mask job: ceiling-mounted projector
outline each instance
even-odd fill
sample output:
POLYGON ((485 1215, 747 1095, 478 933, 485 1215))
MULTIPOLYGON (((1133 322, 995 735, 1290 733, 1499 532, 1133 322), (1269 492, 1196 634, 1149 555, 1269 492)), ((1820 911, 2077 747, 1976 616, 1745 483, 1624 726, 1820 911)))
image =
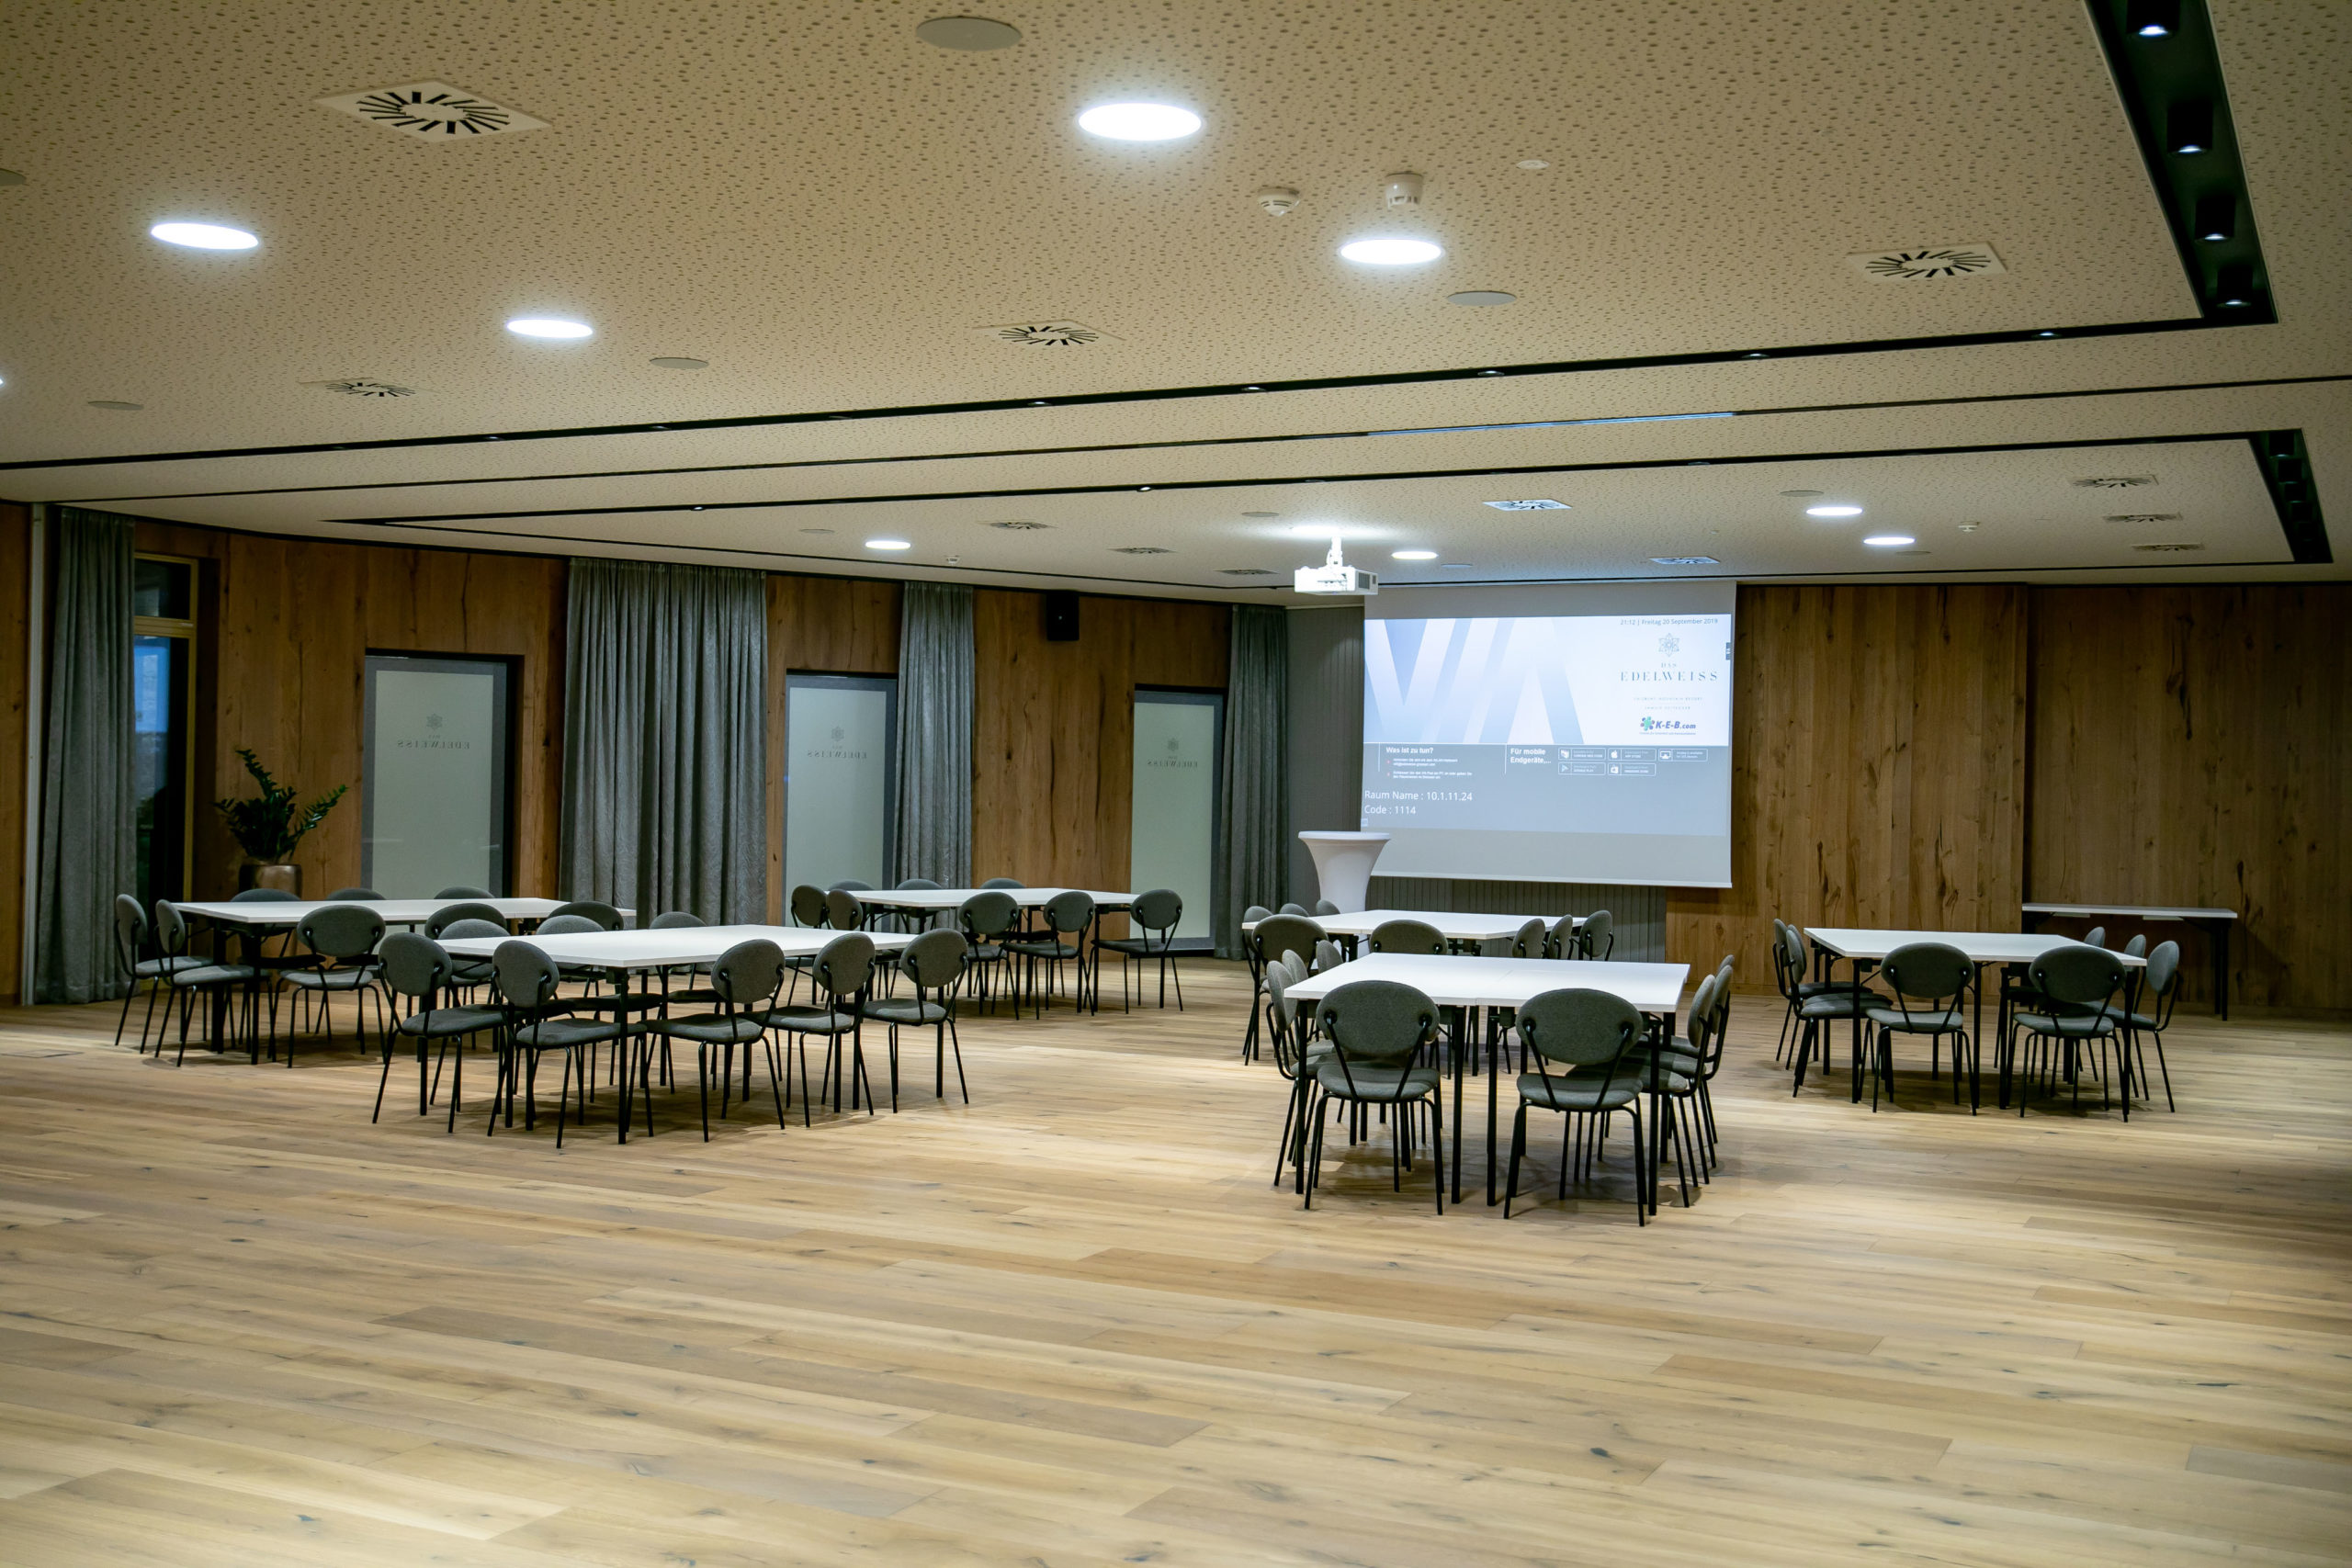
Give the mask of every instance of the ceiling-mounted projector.
POLYGON ((1378 577, 1375 573, 1346 566, 1343 562, 1341 539, 1335 534, 1323 566, 1295 569, 1294 590, 1300 593, 1359 595, 1377 595, 1378 577))

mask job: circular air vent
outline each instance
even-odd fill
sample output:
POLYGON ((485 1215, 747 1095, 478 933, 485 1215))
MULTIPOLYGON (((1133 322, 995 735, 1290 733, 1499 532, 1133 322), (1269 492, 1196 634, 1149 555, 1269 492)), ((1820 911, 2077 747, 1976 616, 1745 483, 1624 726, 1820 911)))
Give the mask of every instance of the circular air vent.
POLYGON ((2075 487, 2098 490, 2119 490, 2153 485, 2158 481, 2153 475, 2118 475, 2114 476, 2097 476, 2078 478, 2072 481, 2075 487))
POLYGON ((1102 341, 1107 334, 1078 321, 1062 321, 1049 322, 1022 323, 982 329, 993 340, 1018 346, 1085 346, 1102 341))
POLYGON ((2107 515, 2104 520, 2109 523, 2146 525, 2181 521, 2181 513, 2126 513, 2107 515))
POLYGON ((2202 551, 2206 547, 2201 543, 2142 543, 2132 547, 2136 553, 2181 553, 2202 551))
POLYGON ((340 378, 310 383, 326 391, 360 398, 387 399, 407 398, 415 395, 414 389, 388 382, 366 378, 340 378))
POLYGON ((1114 553, 1133 556, 1155 556, 1173 553, 1170 548, 1159 547, 1139 546, 1114 547, 1114 553))
POLYGON ((1924 282, 2002 274, 2006 269, 1989 244, 1965 244, 1946 246, 1905 248, 1849 255, 1849 263, 1877 282, 1924 282))
POLYGON ((1000 530, 1020 532, 1047 530, 1051 525, 1030 520, 1005 520, 989 523, 989 526, 1000 530))

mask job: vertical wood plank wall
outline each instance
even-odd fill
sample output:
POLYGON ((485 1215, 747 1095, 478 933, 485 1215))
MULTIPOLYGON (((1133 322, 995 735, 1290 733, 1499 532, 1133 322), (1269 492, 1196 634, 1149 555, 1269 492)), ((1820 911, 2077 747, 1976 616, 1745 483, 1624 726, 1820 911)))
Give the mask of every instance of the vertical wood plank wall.
POLYGON ((30 514, 28 506, 0 502, 0 1004, 18 1000, 24 983, 20 971, 25 865, 24 844, 25 766, 31 740, 28 728, 31 673, 28 655, 30 514))
MULTIPOLYGON (((2033 791, 2029 816, 2028 892, 2034 899, 2231 907, 2244 917, 2233 951, 2233 1001, 2296 1008, 2352 1009, 2346 955, 2352 931, 2352 592, 2343 585, 2038 590, 2033 649, 2033 791)), ((2207 1000, 2211 987, 2203 941, 2176 926, 2149 926, 2151 939, 2182 941, 2185 1002, 2207 1000)))
POLYGON ((1733 953, 1743 988, 1770 988, 1771 921, 1776 917, 1807 924, 2014 931, 2023 887, 2023 804, 2026 787, 2027 589, 2016 586, 1743 587, 1736 619, 1732 890, 1671 890, 1667 908, 1667 948, 1671 958, 1710 966, 1733 953))

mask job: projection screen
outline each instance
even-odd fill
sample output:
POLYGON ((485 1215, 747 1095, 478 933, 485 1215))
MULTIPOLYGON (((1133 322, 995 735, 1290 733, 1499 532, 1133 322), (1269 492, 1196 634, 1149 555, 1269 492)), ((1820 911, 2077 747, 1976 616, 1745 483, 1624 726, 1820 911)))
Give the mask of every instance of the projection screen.
POLYGON ((1393 835, 1375 869, 1380 875, 1726 887, 1730 885, 1732 655, 1736 583, 1719 581, 1510 588, 1389 589, 1366 603, 1362 828, 1393 835))

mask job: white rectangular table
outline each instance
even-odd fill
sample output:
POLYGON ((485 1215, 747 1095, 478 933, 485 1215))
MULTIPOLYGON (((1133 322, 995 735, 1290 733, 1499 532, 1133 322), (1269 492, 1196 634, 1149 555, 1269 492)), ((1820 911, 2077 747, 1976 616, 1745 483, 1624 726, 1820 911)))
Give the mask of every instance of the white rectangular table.
MULTIPOLYGON (((1989 965, 2024 965, 2057 948, 2077 945, 2072 939, 2025 932, 1949 931, 1836 928, 1804 928, 1804 935, 1821 951, 1854 962, 1856 984, 1861 983, 1865 965, 1876 965, 1898 947, 1928 942, 1958 948, 1977 968, 1974 985, 1973 1031, 1981 1049, 1982 1033, 1983 969, 1989 965)), ((1853 1021, 1852 1098, 1859 1103, 1861 1094, 1861 1021, 1858 1013, 1853 1021)), ((2144 959, 2118 953, 2112 954, 2126 970, 2144 967, 2144 959)), ((2005 1067, 2000 1081, 1999 1104, 2007 1105, 2007 1080, 2005 1067)))
MULTIPOLYGON (((183 915, 199 917, 211 925, 248 931, 292 929, 304 916, 335 903, 361 902, 391 927, 424 925, 437 911, 459 903, 486 903, 497 908, 504 920, 543 919, 563 905, 561 900, 534 897, 507 897, 482 899, 390 899, 370 900, 212 901, 175 902, 175 906, 183 915)), ((623 918, 634 918, 634 910, 621 909, 623 918)))
MULTIPOLYGON (((1616 995, 1655 1020, 1670 1038, 1689 970, 1689 964, 1576 960, 1523 959, 1464 955, 1374 953, 1317 974, 1287 989, 1288 998, 1312 1005, 1344 985, 1362 980, 1387 980, 1412 986, 1439 1006, 1475 1010, 1521 1007, 1543 992, 1569 987, 1597 989, 1616 995)), ((1497 1127, 1499 1066, 1495 1043, 1487 1043, 1488 1111, 1487 1135, 1488 1204, 1497 1203, 1497 1127)), ((1452 1054, 1454 1099, 1453 1198, 1460 1202, 1463 1065, 1470 1042, 1458 1038, 1452 1054)), ((1653 1086, 1654 1142, 1660 1151, 1657 1096, 1653 1086)), ((1652 1162, 1652 1191, 1645 1197, 1656 1209, 1656 1160, 1652 1162)), ((1474 1032, 1465 1020, 1464 1034, 1474 1032)))
MULTIPOLYGON (((489 959, 505 940, 524 941, 564 966, 603 968, 613 977, 617 991, 626 996, 630 977, 637 973, 714 963, 736 944, 759 938, 774 942, 787 958, 814 955, 844 932, 821 929, 757 925, 737 925, 566 933, 549 937, 533 934, 518 938, 469 938, 446 941, 442 946, 453 955, 489 959)), ((620 1053, 623 1065, 618 1141, 626 1143, 630 1114, 632 1077, 645 1079, 647 1130, 651 1131, 650 1050, 647 1050, 639 1072, 628 1071, 627 1052, 620 1053)), ((903 949, 914 938, 904 933, 865 933, 880 952, 903 949)))
POLYGON ((1018 908, 1039 909, 1065 892, 1080 891, 1092 902, 1095 925, 1080 936, 1081 957, 1079 962, 1080 998, 1073 1006, 1083 1005, 1091 987, 1094 1011, 1100 1010, 1099 950, 1087 956, 1087 935, 1098 930, 1102 915, 1131 909, 1136 893, 1056 887, 1001 888, 848 890, 861 904, 878 908, 919 911, 943 911, 957 909, 969 898, 983 892, 1001 892, 1011 897, 1018 908))
MULTIPOLYGON (((1514 936, 1531 919, 1541 919, 1547 928, 1555 923, 1556 917, 1462 912, 1380 909, 1333 915, 1309 916, 1329 935, 1364 938, 1386 921, 1408 919, 1431 925, 1450 941, 1471 942, 1514 936)), ((1581 929, 1584 917, 1574 917, 1574 929, 1581 929)), ((1245 922, 1244 933, 1254 930, 1257 922, 1245 922)))
POLYGON ((2023 903, 2021 924, 2030 932, 2047 917, 2076 918, 2116 917, 2155 922, 2183 922, 2202 932, 2208 940, 2215 1013, 2224 1019, 2228 1018, 2229 955, 2232 931, 2240 918, 2235 909, 2195 907, 2150 907, 2107 903, 2079 903, 2038 901, 2023 903))

